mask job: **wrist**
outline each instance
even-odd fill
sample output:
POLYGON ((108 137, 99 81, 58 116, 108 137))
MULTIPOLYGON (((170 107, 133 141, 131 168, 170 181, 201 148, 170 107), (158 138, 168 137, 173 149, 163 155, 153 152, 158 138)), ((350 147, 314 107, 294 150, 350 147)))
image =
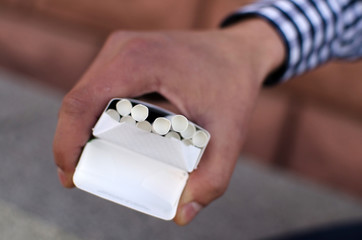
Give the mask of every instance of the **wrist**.
POLYGON ((257 74, 257 79, 261 85, 266 77, 280 67, 284 63, 286 56, 286 49, 282 39, 275 29, 266 21, 260 18, 250 18, 250 19, 241 21, 241 22, 226 28, 222 30, 234 39, 236 45, 234 45, 237 51, 244 55, 246 54, 251 63, 254 68, 254 73, 257 74))

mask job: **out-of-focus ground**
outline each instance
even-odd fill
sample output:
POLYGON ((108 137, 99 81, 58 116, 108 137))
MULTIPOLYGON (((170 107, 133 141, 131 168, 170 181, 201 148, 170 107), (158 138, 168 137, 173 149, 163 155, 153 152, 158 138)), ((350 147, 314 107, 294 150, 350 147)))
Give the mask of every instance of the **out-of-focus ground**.
MULTIPOLYGON (((170 224, 165 224, 108 204, 75 191, 63 190, 57 185, 51 153, 52 136, 56 122, 56 114, 62 95, 74 85, 95 56, 110 32, 117 29, 132 30, 170 30, 205 29, 217 27, 223 17, 248 1, 234 0, 130 1, 62 0, 0 0, 0 65, 2 69, 1 82, 2 116, 0 120, 1 146, 2 157, 0 177, 1 181, 0 208, 9 210, 0 211, 6 221, 0 224, 11 236, 12 221, 11 215, 35 225, 27 225, 21 221, 18 229, 35 229, 43 223, 47 224, 54 237, 60 234, 60 239, 86 238, 91 236, 95 239, 123 239, 115 237, 118 225, 120 234, 130 229, 131 223, 146 232, 157 225, 151 236, 172 236, 172 240, 191 232, 194 237, 223 237, 222 233, 212 235, 217 229, 218 217, 228 216, 228 226, 221 225, 244 239, 255 238, 307 226, 360 215, 360 206, 343 195, 348 194, 360 201, 362 186, 362 110, 362 63, 332 63, 278 87, 263 90, 254 114, 243 154, 244 158, 237 167, 229 192, 193 225, 182 230, 170 224), (321 189, 301 182, 284 171, 322 185, 321 189), (269 171, 253 162, 273 166, 276 170, 269 171), (28 86, 41 85, 53 90, 49 92, 28 86), (202 232, 202 225, 207 226, 212 233, 202 232), (36 97, 40 106, 27 101, 36 97), (324 187, 340 191, 330 193, 324 187), (134 222, 126 220, 136 215, 134 222), (84 200, 92 203, 78 204, 84 200), (11 71, 17 74, 4 74, 11 71), (226 206, 233 205, 230 211, 226 206), (119 218, 124 213, 127 217, 119 218)), ((141 239, 136 230, 132 228, 130 237, 125 239, 141 239)), ((39 235, 38 239, 50 239, 43 235, 39 235)))

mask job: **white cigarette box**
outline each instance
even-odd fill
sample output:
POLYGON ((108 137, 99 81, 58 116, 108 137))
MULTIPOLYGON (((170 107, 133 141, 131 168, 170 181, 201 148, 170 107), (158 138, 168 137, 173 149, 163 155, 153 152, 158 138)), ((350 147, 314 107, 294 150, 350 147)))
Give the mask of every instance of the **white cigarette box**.
MULTIPOLYGON (((109 109, 115 109, 115 105, 121 99, 112 99, 100 117, 93 130, 93 137, 85 146, 78 163, 73 179, 74 183, 78 188, 103 198, 147 214, 166 220, 174 219, 180 197, 185 186, 189 175, 197 166, 206 147, 199 148, 195 146, 187 144, 176 138, 169 138, 138 128, 134 125, 123 122, 118 122, 105 112, 109 109)), ((151 104, 132 99, 128 99, 133 105, 142 104, 149 108, 149 116, 147 120, 151 122, 158 117, 167 117, 175 114, 151 104)), ((210 139, 210 135, 206 130, 195 124, 197 130, 203 130, 210 139)))

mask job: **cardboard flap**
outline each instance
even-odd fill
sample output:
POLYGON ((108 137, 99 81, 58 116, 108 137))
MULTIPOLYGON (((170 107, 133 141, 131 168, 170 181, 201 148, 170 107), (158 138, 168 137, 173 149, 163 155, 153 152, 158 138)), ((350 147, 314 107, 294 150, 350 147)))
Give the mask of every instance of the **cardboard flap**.
POLYGON ((188 177, 187 172, 169 165, 152 159, 148 157, 100 139, 94 139, 88 143, 84 149, 76 170, 73 180, 76 186, 81 189, 136 210, 143 212, 162 219, 169 220, 173 218, 176 212, 178 202, 188 177))
POLYGON ((104 112, 103 112, 93 129, 93 135, 95 136, 99 135, 104 132, 108 131, 118 126, 120 122, 116 121, 107 114, 104 112))
POLYGON ((124 147, 154 159, 182 169, 189 172, 193 171, 197 164, 200 156, 201 149, 191 145, 188 146, 176 139, 163 137, 156 134, 150 133, 138 128, 135 126, 130 124, 117 122, 105 113, 103 113, 93 130, 93 135, 98 138, 106 140, 113 143, 124 147))

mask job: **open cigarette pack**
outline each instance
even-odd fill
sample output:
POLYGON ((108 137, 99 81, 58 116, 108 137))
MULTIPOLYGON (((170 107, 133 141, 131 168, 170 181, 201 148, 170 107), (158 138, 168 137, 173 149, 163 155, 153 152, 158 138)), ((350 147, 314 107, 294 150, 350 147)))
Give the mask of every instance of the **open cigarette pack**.
POLYGON ((78 188, 103 198, 147 214, 166 220, 171 220, 175 216, 179 200, 187 181, 189 175, 197 166, 210 138, 210 134, 206 130, 187 120, 184 116, 175 114, 151 104, 132 99, 112 99, 107 106, 94 127, 92 139, 85 145, 74 174, 73 181, 78 188))

